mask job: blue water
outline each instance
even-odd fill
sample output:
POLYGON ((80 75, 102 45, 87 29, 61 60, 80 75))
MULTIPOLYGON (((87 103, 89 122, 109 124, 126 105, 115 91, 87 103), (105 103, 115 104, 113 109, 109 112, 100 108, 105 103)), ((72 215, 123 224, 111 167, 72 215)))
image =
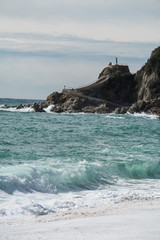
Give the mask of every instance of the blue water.
POLYGON ((5 98, 0 98, 0 105, 16 106, 17 106, 21 104, 25 105, 30 104, 37 102, 40 102, 44 100, 27 99, 19 99, 5 98))
MULTIPOLYGON (((108 204, 113 204, 126 199, 148 199, 160 197, 160 121, 157 116, 144 114, 127 114, 123 115, 105 114, 74 114, 38 113, 27 110, 23 112, 18 111, 13 108, 6 110, 0 109, 0 218, 12 217, 19 215, 39 215, 77 210, 84 208, 96 208, 108 204)), ((5 103, 14 106, 15 102, 22 103, 22 100, 9 99, 5 103)), ((4 104, 4 100, 0 99, 0 105, 4 104)), ((25 103, 31 103, 32 100, 25 100, 25 103)))

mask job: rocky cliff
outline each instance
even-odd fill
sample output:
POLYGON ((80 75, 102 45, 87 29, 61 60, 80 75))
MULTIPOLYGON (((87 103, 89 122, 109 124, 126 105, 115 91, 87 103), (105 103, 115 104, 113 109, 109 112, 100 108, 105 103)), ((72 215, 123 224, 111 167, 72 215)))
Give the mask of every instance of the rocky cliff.
POLYGON ((138 94, 138 100, 150 101, 156 99, 158 99, 160 96, 160 47, 153 51, 150 58, 142 69, 136 73, 136 78, 139 83, 138 94))
POLYGON ((160 47, 157 47, 152 53, 146 64, 135 74, 136 87, 137 97, 136 101, 129 109, 131 112, 136 111, 138 112, 145 111, 143 112, 150 111, 154 113, 160 114, 160 47))
POLYGON ((109 64, 99 75, 97 81, 92 84, 82 88, 72 89, 63 89, 61 93, 54 92, 48 96, 46 100, 42 103, 31 105, 37 111, 44 111, 43 109, 53 104, 52 111, 57 112, 66 112, 73 113, 71 112, 108 113, 125 113, 128 111, 132 113, 135 112, 150 112, 155 113, 160 115, 160 47, 157 47, 152 53, 146 64, 138 71, 134 74, 130 73, 128 66, 120 65, 116 64, 116 65, 109 64))
POLYGON ((152 112, 160 115, 160 46, 152 52, 152 53, 146 64, 138 71, 134 74, 130 73, 128 66, 120 65, 113 65, 110 63, 99 75, 97 81, 92 84, 82 88, 72 89, 63 89, 62 93, 54 92, 48 96, 45 102, 40 104, 42 105, 38 107, 41 109, 50 105, 54 105, 52 110, 56 112, 87 112, 108 113, 112 112, 119 113, 125 113, 128 111, 132 113, 135 112, 152 112))
POLYGON ((135 91, 136 83, 135 78, 134 80, 134 75, 130 73, 128 66, 122 65, 113 65, 109 64, 108 67, 104 68, 102 72, 99 75, 99 76, 98 80, 94 83, 90 85, 83 88, 76 89, 76 91, 81 92, 82 94, 97 98, 98 98, 109 101, 113 103, 121 104, 123 105, 127 105, 135 101, 136 99, 135 91))

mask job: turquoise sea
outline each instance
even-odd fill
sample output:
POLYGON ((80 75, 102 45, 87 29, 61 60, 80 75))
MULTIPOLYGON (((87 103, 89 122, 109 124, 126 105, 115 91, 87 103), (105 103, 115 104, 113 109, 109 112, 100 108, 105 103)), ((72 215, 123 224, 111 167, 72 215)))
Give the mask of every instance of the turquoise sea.
POLYGON ((37 113, 28 108, 19 111, 12 107, 6 110, 2 109, 2 105, 6 104, 14 106, 20 104, 35 102, 35 100, 5 99, 0 99, 0 221, 4 221, 10 219, 22 216, 34 216, 56 214, 67 212, 80 211, 83 209, 94 209, 109 205, 113 205, 123 201, 144 200, 160 198, 160 120, 157 116, 150 114, 127 114, 123 115, 107 114, 66 114, 51 113, 48 107, 48 113, 37 113))

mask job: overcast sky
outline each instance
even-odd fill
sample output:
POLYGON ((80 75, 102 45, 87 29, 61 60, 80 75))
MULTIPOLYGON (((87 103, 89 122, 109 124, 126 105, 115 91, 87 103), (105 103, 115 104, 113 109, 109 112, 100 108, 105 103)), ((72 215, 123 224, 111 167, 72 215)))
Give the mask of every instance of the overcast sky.
POLYGON ((129 64, 132 73, 137 70, 144 64, 154 48, 160 45, 160 36, 159 32, 160 20, 160 13, 159 15, 160 4, 160 0, 57 0, 0 0, 0 97, 31 98, 45 99, 50 93, 56 90, 61 91, 64 85, 71 87, 78 87, 95 81, 101 71, 110 61, 114 62, 117 56, 120 64, 129 64))

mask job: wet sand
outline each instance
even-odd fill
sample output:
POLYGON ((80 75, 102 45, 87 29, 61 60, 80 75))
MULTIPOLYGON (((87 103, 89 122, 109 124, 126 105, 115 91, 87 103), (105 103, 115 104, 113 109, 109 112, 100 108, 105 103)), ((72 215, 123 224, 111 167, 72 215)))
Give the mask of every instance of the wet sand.
POLYGON ((23 222, 22 221, 11 223, 0 223, 0 239, 5 240, 10 239, 15 240, 19 239, 24 240, 35 240, 42 239, 49 240, 53 239, 60 240, 72 239, 77 240, 82 239, 91 240, 139 240, 143 239, 148 240, 160 240, 160 200, 156 200, 126 203, 121 204, 117 207, 109 211, 105 212, 97 213, 98 214, 93 213, 88 216, 83 216, 83 214, 76 217, 72 215, 64 218, 56 218, 53 216, 45 216, 39 217, 31 221, 23 222))

